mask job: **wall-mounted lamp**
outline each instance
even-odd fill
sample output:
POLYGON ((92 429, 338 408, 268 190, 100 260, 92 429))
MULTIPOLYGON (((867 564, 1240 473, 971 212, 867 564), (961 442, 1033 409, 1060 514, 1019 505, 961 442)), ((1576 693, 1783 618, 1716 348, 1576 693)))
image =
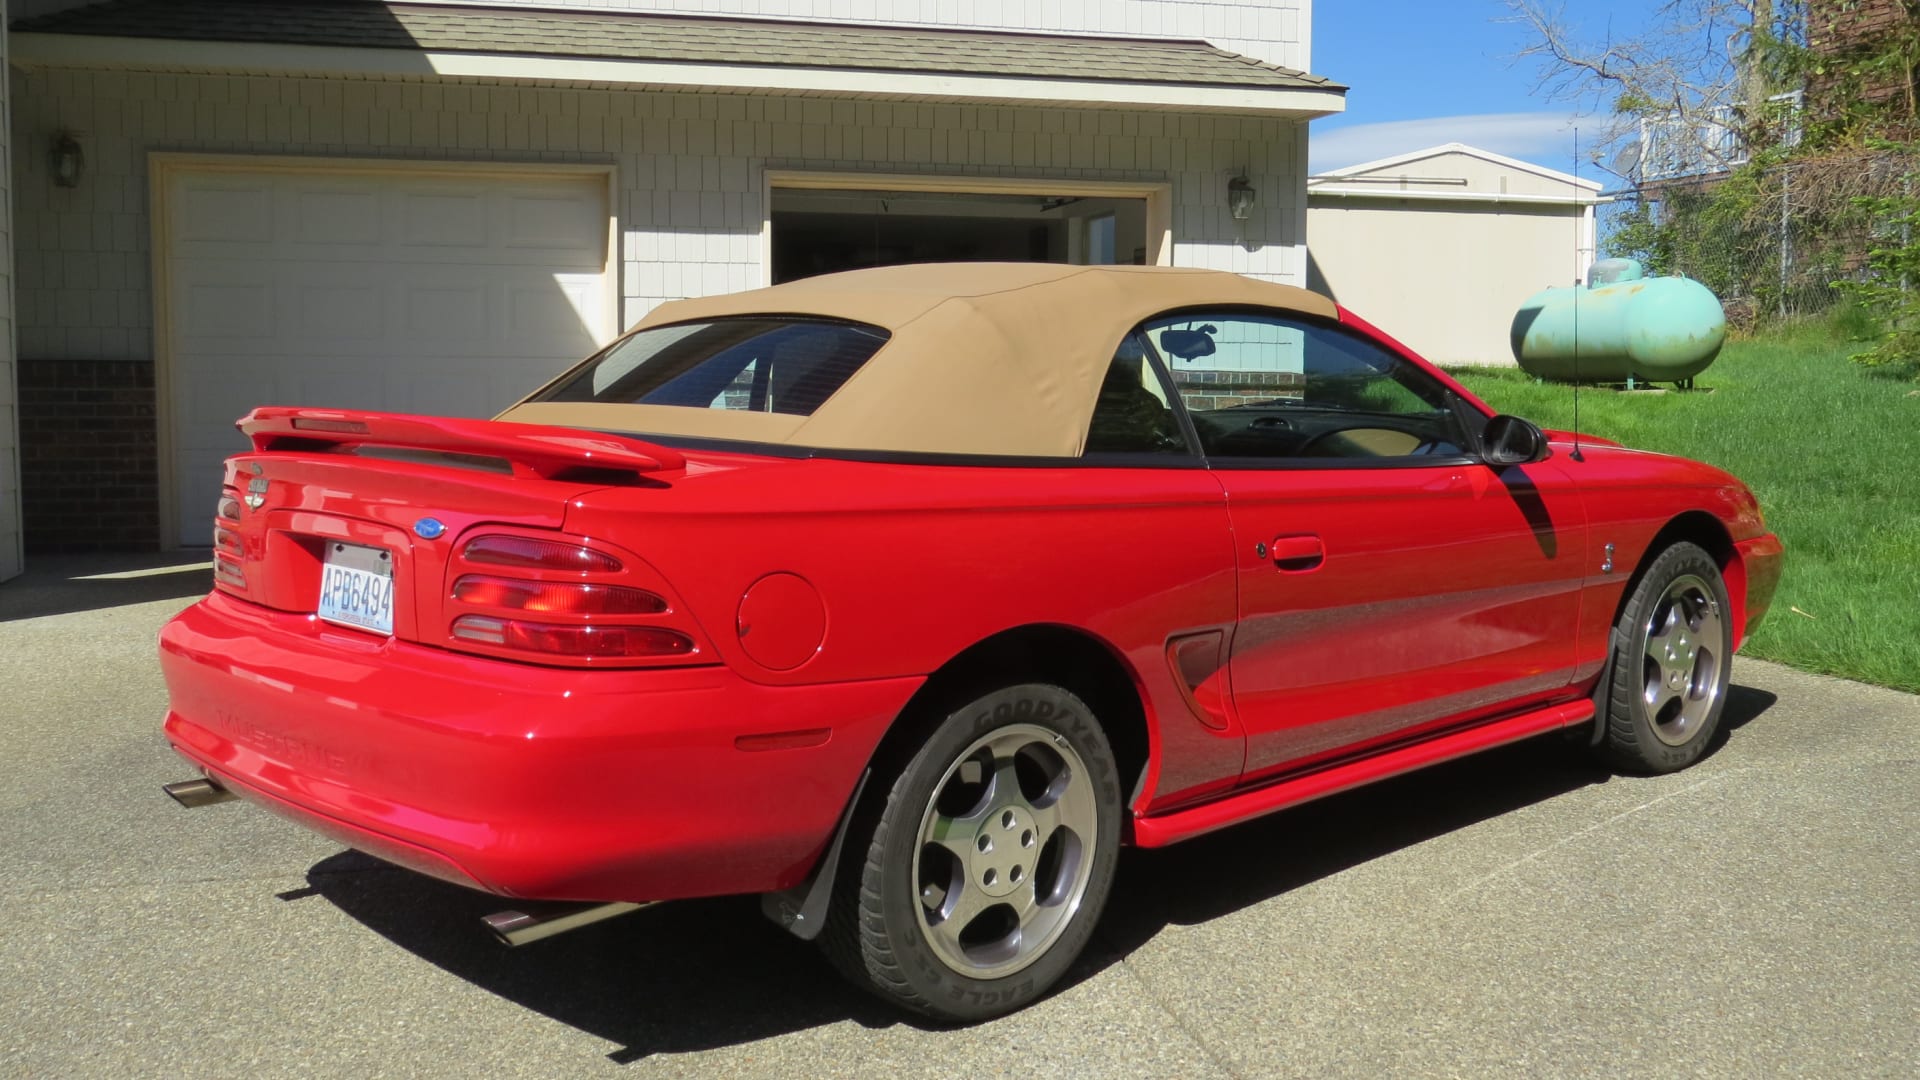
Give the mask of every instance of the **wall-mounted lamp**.
POLYGON ((62 131, 55 135, 51 146, 49 159, 51 176, 55 185, 68 188, 78 187, 84 174, 85 156, 77 135, 69 131, 62 131))
POLYGON ((1229 180, 1227 191, 1227 204, 1231 217, 1235 220, 1243 221, 1249 218, 1256 199, 1256 192, 1245 175, 1239 175, 1229 180))

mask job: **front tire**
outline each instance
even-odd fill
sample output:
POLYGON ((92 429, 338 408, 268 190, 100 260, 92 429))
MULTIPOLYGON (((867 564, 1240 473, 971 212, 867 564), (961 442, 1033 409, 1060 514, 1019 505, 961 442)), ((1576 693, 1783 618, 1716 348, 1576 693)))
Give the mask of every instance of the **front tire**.
POLYGON ((1699 546, 1681 541, 1665 549, 1652 561, 1623 610, 1616 628, 1623 645, 1609 673, 1609 694, 1599 750, 1611 765, 1624 771, 1647 774, 1671 773, 1694 763, 1705 751, 1720 723, 1730 678, 1732 646, 1732 611, 1718 563, 1699 546))
POLYGON ((857 819, 848 839, 865 841, 859 873, 844 875, 822 938, 829 955, 844 973, 888 1001, 938 1020, 972 1022, 1014 1011, 1039 997, 1060 978, 1086 945, 1111 887, 1119 842, 1121 798, 1113 753, 1103 730, 1082 701, 1064 688, 1025 683, 984 694, 950 713, 896 775, 877 814, 857 819))

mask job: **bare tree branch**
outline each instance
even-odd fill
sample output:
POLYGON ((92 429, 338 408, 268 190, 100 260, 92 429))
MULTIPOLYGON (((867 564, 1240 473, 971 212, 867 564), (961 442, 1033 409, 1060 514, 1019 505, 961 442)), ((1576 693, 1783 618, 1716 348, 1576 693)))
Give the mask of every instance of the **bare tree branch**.
POLYGON ((1597 37, 1583 35, 1567 14, 1563 0, 1505 0, 1510 13, 1503 18, 1522 27, 1529 41, 1516 56, 1539 64, 1535 91, 1552 100, 1568 101, 1610 118, 1594 145, 1596 162, 1657 153, 1671 166, 1712 170, 1726 167, 1764 126, 1768 99, 1780 91, 1770 45, 1791 34, 1805 0, 1668 0, 1657 7, 1645 27, 1628 36, 1616 36, 1612 23, 1597 37))

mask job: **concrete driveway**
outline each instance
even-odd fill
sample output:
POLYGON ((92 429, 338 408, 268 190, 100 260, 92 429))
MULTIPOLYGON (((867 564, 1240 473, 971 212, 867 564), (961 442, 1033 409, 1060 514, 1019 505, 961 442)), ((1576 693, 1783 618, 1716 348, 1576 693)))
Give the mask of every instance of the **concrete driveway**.
POLYGON ((750 899, 668 905, 513 952, 492 943, 476 921, 496 903, 352 854, 241 802, 183 812, 157 786, 188 775, 157 735, 165 697, 151 649, 159 624, 207 587, 206 569, 137 558, 39 559, 28 577, 1 587, 0 860, 0 1076, 438 1076, 1215 1076, 1920 1075, 1920 698, 1739 660, 1726 742, 1695 770, 1663 779, 1609 778, 1548 739, 1304 807, 1166 851, 1126 853, 1108 918, 1068 986, 1026 1012, 974 1029, 945 1030, 904 1020, 841 984, 811 949, 761 920, 750 899))

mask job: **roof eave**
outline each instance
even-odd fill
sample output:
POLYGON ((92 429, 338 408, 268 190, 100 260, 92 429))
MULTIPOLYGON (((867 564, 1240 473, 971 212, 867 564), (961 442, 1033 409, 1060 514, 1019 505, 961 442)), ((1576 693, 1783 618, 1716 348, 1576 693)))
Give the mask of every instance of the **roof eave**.
POLYGON ((1325 172, 1311 179, 1328 181, 1365 176, 1370 173, 1404 165, 1450 153, 1456 153, 1537 176, 1554 182, 1570 184, 1596 192, 1602 190, 1604 185, 1596 181, 1566 173, 1457 141, 1453 141, 1325 172))
POLYGON ((1226 113, 1308 119, 1344 111, 1344 88, 1328 86, 1278 87, 1046 78, 1012 75, 880 71, 844 68, 727 64, 264 43, 223 42, 24 32, 9 37, 12 63, 24 67, 87 68, 165 72, 309 75, 323 77, 422 79, 472 79, 793 96, 846 97, 1226 113))
POLYGON ((1475 192, 1454 192, 1376 187, 1358 188, 1310 182, 1307 191, 1310 206, 1314 199, 1326 198, 1402 202, 1410 201, 1445 203, 1498 203, 1528 205, 1592 206, 1614 202, 1613 197, 1594 190, 1581 189, 1566 195, 1554 194, 1475 192))

